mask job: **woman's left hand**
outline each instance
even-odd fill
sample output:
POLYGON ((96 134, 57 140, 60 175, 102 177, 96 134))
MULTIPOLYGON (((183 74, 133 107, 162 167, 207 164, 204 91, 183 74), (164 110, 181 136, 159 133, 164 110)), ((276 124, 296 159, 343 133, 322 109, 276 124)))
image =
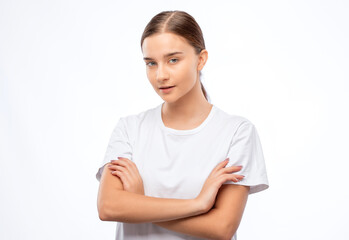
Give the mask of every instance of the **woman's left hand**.
POLYGON ((140 175, 137 167, 135 163, 132 161, 126 158, 118 157, 118 160, 111 160, 111 161, 108 168, 112 171, 111 173, 116 176, 120 178, 123 184, 124 190, 126 191, 144 195, 144 190, 143 181, 140 175))

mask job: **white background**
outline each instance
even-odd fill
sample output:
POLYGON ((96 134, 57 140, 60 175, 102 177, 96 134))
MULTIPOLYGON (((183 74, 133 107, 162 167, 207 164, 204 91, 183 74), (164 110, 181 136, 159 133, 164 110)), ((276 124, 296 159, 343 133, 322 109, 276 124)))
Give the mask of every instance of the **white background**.
POLYGON ((268 190, 250 196, 238 233, 238 239, 292 240, 297 239, 347 239, 349 234, 348 225, 348 147, 349 124, 348 103, 349 5, 347 1, 131 1, 98 1, 74 0, 38 1, 0 0, 0 7, 0 201, 0 239, 8 240, 17 239, 53 240, 68 239, 114 239, 115 223, 99 221, 97 210, 97 193, 99 184, 95 175, 104 155, 111 132, 119 117, 137 113, 153 107, 162 101, 148 82, 140 46, 140 38, 145 26, 154 15, 164 10, 185 10, 197 20, 203 31, 209 58, 203 72, 202 81, 208 92, 212 103, 229 113, 244 116, 254 123, 260 136, 266 161, 270 185, 268 190))

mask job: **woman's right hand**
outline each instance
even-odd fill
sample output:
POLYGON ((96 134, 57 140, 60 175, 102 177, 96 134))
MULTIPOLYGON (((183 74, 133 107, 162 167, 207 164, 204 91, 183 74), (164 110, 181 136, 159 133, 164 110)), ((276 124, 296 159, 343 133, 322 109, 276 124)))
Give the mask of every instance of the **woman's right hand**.
POLYGON ((244 177, 243 175, 233 174, 231 172, 236 172, 241 170, 242 166, 233 166, 225 168, 228 162, 229 158, 219 163, 212 171, 206 180, 199 195, 195 198, 199 203, 202 207, 204 212, 205 213, 211 209, 215 202, 216 196, 220 187, 224 182, 229 181, 237 182, 241 181, 244 177))

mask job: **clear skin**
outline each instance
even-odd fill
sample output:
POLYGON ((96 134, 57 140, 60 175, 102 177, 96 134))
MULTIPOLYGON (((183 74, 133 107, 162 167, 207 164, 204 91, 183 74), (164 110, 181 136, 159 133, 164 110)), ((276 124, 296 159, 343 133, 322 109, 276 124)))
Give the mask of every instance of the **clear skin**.
POLYGON ((165 102, 162 111, 162 118, 165 125, 172 128, 181 130, 186 129, 191 129, 199 125, 207 116, 213 106, 205 98, 201 89, 199 77, 199 73, 203 68, 208 58, 208 51, 203 49, 199 55, 196 54, 194 48, 182 37, 172 33, 162 33, 152 35, 144 39, 142 50, 146 68, 146 72, 148 79, 155 91, 165 102), (174 86, 170 93, 163 93, 158 87, 165 86, 174 86), (167 54, 181 52, 174 55, 166 56, 167 54))
MULTIPOLYGON (((159 33, 146 38, 143 43, 142 50, 146 67, 147 76, 156 93, 165 101, 162 111, 162 120, 167 127, 178 129, 191 129, 196 127, 202 123, 206 118, 211 110, 212 104, 208 103, 202 92, 200 84, 199 75, 207 60, 208 54, 207 50, 202 50, 200 54, 196 54, 194 49, 183 37, 170 33, 159 33), (159 88, 163 86, 176 86, 168 93, 162 92, 159 88)), ((229 239, 235 232, 239 224, 245 204, 247 200, 248 187, 242 186, 222 185, 224 182, 229 181, 237 182, 243 179, 244 175, 232 174, 241 170, 242 166, 233 166, 225 168, 228 158, 218 164, 211 172, 204 184, 199 195, 194 200, 201 210, 200 214, 209 212, 215 204, 217 194, 221 188, 225 199, 231 198, 226 191, 227 188, 234 188, 243 187, 239 190, 229 189, 231 193, 241 196, 237 202, 242 205, 237 209, 233 209, 241 216, 234 219, 234 231, 224 235, 223 239, 229 239)), ((119 157, 118 160, 113 160, 108 164, 111 174, 119 178, 123 186, 123 190, 132 193, 144 195, 144 191, 143 182, 135 163, 128 159, 119 157)), ((180 222, 181 219, 165 222, 152 222, 155 224, 172 230, 203 237, 207 233, 203 233, 201 228, 203 221, 207 221, 208 225, 214 221, 207 216, 206 220, 195 221, 195 217, 191 218, 187 218, 187 225, 180 222), (190 227, 190 230, 184 230, 190 227), (196 229, 197 233, 193 233, 196 229)), ((215 214, 214 219, 222 217, 215 214)), ((220 205, 224 205, 222 199, 220 205)), ((200 215, 204 219, 204 215, 200 215)))

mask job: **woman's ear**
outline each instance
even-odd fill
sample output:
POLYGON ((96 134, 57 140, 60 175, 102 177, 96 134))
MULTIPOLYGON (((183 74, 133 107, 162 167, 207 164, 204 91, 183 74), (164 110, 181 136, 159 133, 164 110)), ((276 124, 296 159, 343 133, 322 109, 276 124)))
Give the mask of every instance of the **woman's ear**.
POLYGON ((204 49, 200 52, 199 56, 198 67, 197 69, 198 71, 202 70, 207 61, 208 57, 208 53, 206 49, 204 49))

